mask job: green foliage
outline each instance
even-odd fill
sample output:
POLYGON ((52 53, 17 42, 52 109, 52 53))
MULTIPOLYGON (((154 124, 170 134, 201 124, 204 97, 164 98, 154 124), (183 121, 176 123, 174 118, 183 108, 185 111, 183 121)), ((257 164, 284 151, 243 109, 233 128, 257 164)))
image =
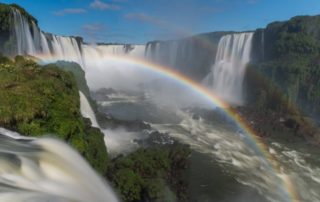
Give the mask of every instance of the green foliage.
POLYGON ((138 201, 146 198, 153 201, 169 201, 168 196, 172 199, 177 197, 181 199, 185 197, 179 190, 181 181, 180 171, 186 168, 187 164, 187 159, 190 153, 190 149, 186 146, 178 144, 173 145, 161 146, 151 148, 143 148, 139 149, 133 153, 126 156, 121 156, 113 160, 108 171, 108 177, 119 191, 121 196, 124 201, 138 201), (169 190, 173 190, 178 195, 176 196, 169 190))
POLYGON ((50 67, 52 65, 57 66, 61 69, 67 71, 72 72, 76 80, 78 88, 88 99, 90 96, 90 91, 87 84, 85 77, 85 73, 79 64, 72 62, 59 61, 56 63, 47 65, 47 67, 50 67))
POLYGON ((119 170, 114 173, 114 182, 117 187, 120 191, 123 200, 126 201, 132 201, 141 200, 141 196, 142 188, 143 181, 140 176, 131 169, 127 168, 124 168, 119 170))
POLYGON ((86 143, 85 156, 93 167, 102 174, 105 174, 107 169, 108 161, 108 156, 105 151, 106 151, 106 147, 103 138, 104 136, 99 129, 90 127, 87 126, 85 132, 85 139, 86 143))
POLYGON ((5 4, 0 4, 0 30, 1 32, 6 31, 10 31, 11 26, 13 22, 13 19, 11 14, 11 10, 10 6, 9 6, 5 4))
POLYGON ((80 111, 80 104, 78 90, 74 77, 72 73, 63 71, 54 65, 44 68, 31 61, 17 55, 14 62, 4 57, 0 58, 0 125, 17 131, 28 136, 39 136, 45 134, 50 134, 68 142, 82 154, 98 172, 105 173, 107 168, 107 157, 106 148, 104 144, 104 136, 99 129, 92 128, 82 117, 80 111))
POLYGON ((318 54, 320 50, 319 48, 320 42, 319 43, 320 25, 320 16, 299 16, 291 19, 291 20, 284 22, 277 22, 269 24, 265 30, 266 38, 267 54, 272 57, 272 59, 289 55, 297 55, 302 56, 307 55, 309 56, 318 54))
MULTIPOLYGON (((301 108, 313 116, 318 116, 320 113, 320 84, 319 80, 320 76, 320 16, 299 16, 285 22, 276 22, 269 25, 264 31, 258 30, 257 32, 260 37, 264 36, 264 47, 258 46, 254 44, 254 51, 264 48, 264 55, 263 59, 257 61, 249 66, 246 81, 250 90, 248 93, 250 103, 263 110, 276 110, 284 113, 297 114, 301 108)), ((253 43, 260 43, 262 39, 256 41, 253 43)))
POLYGON ((85 73, 84 71, 79 64, 72 62, 58 61, 58 62, 54 64, 48 65, 47 66, 55 65, 59 67, 61 69, 72 73, 74 76, 75 77, 78 89, 84 94, 89 102, 89 103, 93 109, 96 109, 97 107, 96 103, 92 100, 90 95, 90 91, 87 84, 85 77, 85 73))
POLYGON ((251 85, 256 87, 250 90, 251 101, 257 101, 252 103, 259 105, 259 108, 262 108, 275 110, 279 110, 283 112, 290 112, 299 110, 299 108, 304 110, 311 115, 319 114, 320 110, 319 106, 320 104, 320 83, 318 78, 320 78, 320 59, 316 56, 309 56, 301 57, 297 56, 293 57, 283 57, 275 60, 253 64, 249 66, 247 75, 248 89, 251 85), (294 102, 297 106, 293 106, 294 102), (296 108, 296 110, 292 109, 296 108))

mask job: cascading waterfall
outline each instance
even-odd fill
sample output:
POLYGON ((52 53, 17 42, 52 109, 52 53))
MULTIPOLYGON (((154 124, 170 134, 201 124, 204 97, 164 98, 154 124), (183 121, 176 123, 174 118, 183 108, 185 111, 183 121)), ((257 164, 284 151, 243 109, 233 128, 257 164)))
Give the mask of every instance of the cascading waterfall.
POLYGON ((27 18, 22 15, 18 9, 12 8, 13 19, 14 21, 14 26, 13 30, 15 34, 17 46, 17 55, 31 55, 35 56, 40 54, 49 55, 56 59, 62 59, 70 61, 77 62, 81 64, 81 57, 80 48, 77 43, 75 38, 71 37, 64 37, 47 34, 52 37, 46 36, 45 33, 41 31, 33 21, 29 22, 27 18), (48 38, 52 38, 51 40, 48 38))
POLYGON ((90 59, 85 57, 88 56, 84 53, 89 49, 90 52, 95 52, 95 55, 100 55, 98 56, 103 57, 109 55, 126 55, 136 57, 142 57, 144 56, 145 46, 143 45, 82 45, 83 52, 82 56, 84 59, 85 61, 87 58, 87 61, 90 59))
POLYGON ((36 53, 36 49, 34 41, 31 33, 31 29, 29 26, 29 24, 26 18, 22 16, 20 12, 16 9, 12 9, 13 16, 14 22, 14 28, 16 36, 17 44, 17 54, 21 55, 28 54, 34 54, 36 53))
POLYGON ((218 95, 223 99, 231 104, 238 105, 243 104, 243 81, 246 69, 246 66, 250 61, 251 48, 252 44, 253 33, 240 33, 227 35, 221 38, 218 47, 215 63, 212 68, 212 71, 206 79, 205 83, 211 87, 217 95, 218 95))
POLYGON ((81 46, 74 37, 67 37, 52 35, 52 41, 50 41, 53 51, 52 49, 51 56, 50 54, 52 60, 63 60, 77 63, 83 67, 83 59, 81 53, 81 46))
MULTIPOLYGON (((171 41, 171 42, 163 44, 159 42, 155 42, 154 44, 147 44, 147 46, 145 50, 145 58, 157 63, 174 68, 176 67, 177 59, 177 58, 179 51, 185 51, 185 49, 182 49, 178 50, 179 46, 178 42, 174 41, 171 41)), ((183 53, 179 52, 181 53, 179 54, 185 54, 183 53)))
POLYGON ((41 58, 44 54, 46 60, 56 61, 61 60, 73 62, 80 64, 82 68, 86 69, 84 61, 85 60, 82 49, 89 46, 98 54, 102 56, 111 54, 122 55, 124 54, 137 57, 144 56, 145 45, 84 45, 81 40, 77 40, 75 37, 71 37, 59 36, 51 34, 47 34, 40 30, 34 21, 29 22, 27 18, 21 14, 18 9, 12 8, 12 12, 14 23, 13 31, 15 34, 17 46, 16 55, 28 55, 37 56, 41 58))
POLYGON ((80 100, 80 108, 82 116, 86 118, 89 118, 93 127, 98 127, 99 129, 99 125, 96 119, 94 112, 91 107, 89 102, 84 94, 80 91, 79 90, 80 100))
POLYGON ((45 201, 74 202, 86 202, 90 201, 101 202, 117 202, 118 200, 109 186, 99 177, 96 174, 80 155, 65 144, 57 140, 45 138, 35 139, 25 138, 16 133, 0 128, 0 201, 5 202, 17 202, 26 201, 41 202, 45 201))

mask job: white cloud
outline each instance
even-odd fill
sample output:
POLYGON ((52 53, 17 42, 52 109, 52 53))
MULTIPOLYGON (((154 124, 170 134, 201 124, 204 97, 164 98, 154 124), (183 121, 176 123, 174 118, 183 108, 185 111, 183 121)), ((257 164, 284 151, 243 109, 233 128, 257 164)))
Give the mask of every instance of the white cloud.
POLYGON ((81 14, 86 13, 86 10, 81 8, 66 8, 68 9, 63 9, 58 11, 52 12, 55 14, 53 15, 62 16, 70 14, 81 14))
POLYGON ((167 23, 166 22, 162 20, 146 14, 142 13, 129 13, 124 16, 125 19, 129 20, 133 20, 137 21, 144 22, 157 25, 163 24, 167 23))
POLYGON ((105 29, 104 25, 100 23, 94 23, 92 24, 86 24, 82 26, 83 30, 87 31, 85 32, 91 32, 89 33, 101 31, 105 29))
POLYGON ((119 10, 120 8, 120 7, 114 4, 104 3, 103 1, 99 0, 94 0, 90 5, 91 8, 101 10, 119 10))
POLYGON ((90 24, 86 24, 82 25, 81 30, 83 31, 81 31, 88 40, 93 41, 102 40, 100 39, 104 38, 103 36, 105 32, 106 34, 106 28, 104 24, 100 23, 92 23, 90 24))

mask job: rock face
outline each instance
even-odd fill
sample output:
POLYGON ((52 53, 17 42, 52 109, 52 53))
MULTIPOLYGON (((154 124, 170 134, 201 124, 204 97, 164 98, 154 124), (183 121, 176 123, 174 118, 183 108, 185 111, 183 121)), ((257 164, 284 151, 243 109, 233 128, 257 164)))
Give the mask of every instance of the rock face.
POLYGON ((270 24, 264 29, 260 29, 255 32, 253 46, 253 52, 254 59, 248 70, 246 80, 246 86, 248 98, 248 104, 253 105, 257 105, 261 108, 292 112, 301 109, 317 118, 320 113, 320 84, 319 80, 320 74, 320 16, 298 16, 284 22, 275 22, 270 24))

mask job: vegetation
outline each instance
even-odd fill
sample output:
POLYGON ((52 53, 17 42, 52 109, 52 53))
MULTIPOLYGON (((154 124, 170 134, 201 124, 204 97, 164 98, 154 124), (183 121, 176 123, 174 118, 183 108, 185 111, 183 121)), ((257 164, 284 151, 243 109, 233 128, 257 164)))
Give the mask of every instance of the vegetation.
POLYGON ((258 30, 256 34, 260 37, 264 37, 264 44, 261 44, 261 39, 255 40, 254 50, 263 49, 263 55, 258 56, 259 59, 250 65, 246 80, 248 87, 253 86, 257 87, 248 89, 249 100, 252 104, 256 104, 260 109, 275 110, 283 112, 296 113, 301 109, 315 117, 320 114, 320 79, 320 45, 320 16, 301 16, 292 18, 290 21, 273 23, 267 26, 266 30, 258 30), (298 104, 295 107, 294 103, 298 104))
POLYGON ((6 31, 10 31, 11 26, 13 22, 13 18, 10 16, 12 16, 11 13, 11 9, 8 5, 4 4, 0 4, 0 30, 1 32, 6 31))
POLYGON ((69 143, 81 153, 91 164, 95 169, 104 174, 107 168, 107 155, 102 134, 99 129, 91 128, 90 121, 83 119, 80 112, 80 107, 78 89, 74 77, 72 73, 63 71, 52 65, 46 68, 43 68, 32 61, 19 56, 13 61, 1 56, 0 63, 0 126, 9 128, 27 136, 39 136, 45 134, 49 134, 64 140, 69 143))
MULTIPOLYGON (((71 71, 63 71, 53 64, 41 66, 21 56, 17 56, 14 61, 4 57, 0 57, 0 126, 14 130, 26 136, 42 136, 45 134, 62 139, 67 142, 79 151, 97 171, 109 178, 116 187, 124 201, 150 200, 157 201, 170 201, 178 199, 183 201, 186 197, 185 194, 186 186, 183 181, 181 171, 187 167, 187 158, 190 152, 189 148, 180 144, 159 146, 155 148, 147 148, 141 149, 126 156, 120 156, 110 161, 104 144, 103 135, 98 128, 92 128, 89 119, 85 119, 81 116, 77 80, 79 84, 84 81, 84 72, 77 68, 75 64, 67 63, 63 63, 63 69, 68 69, 71 71), (72 72, 77 75, 76 79, 72 72), (72 65, 67 68, 67 64, 72 65)), ((86 83, 82 83, 82 88, 87 89, 86 83)))
POLYGON ((285 129, 290 134, 307 137, 308 140, 311 136, 313 142, 319 142, 320 138, 316 136, 317 132, 314 121, 308 117, 315 119, 319 119, 320 109, 320 28, 320 16, 301 16, 295 17, 288 21, 271 23, 266 29, 256 31, 254 39, 253 50, 255 60, 249 65, 245 80, 247 87, 248 106, 246 111, 252 111, 246 114, 247 117, 253 117, 256 123, 260 122, 259 130, 264 127, 262 123, 269 123, 267 129, 262 133, 276 133, 275 128, 279 129, 279 134, 284 133, 285 129), (259 119, 256 112, 261 114, 259 119), (281 124, 279 118, 283 119, 281 124))
POLYGON ((86 81, 85 74, 84 70, 83 70, 79 64, 72 62, 59 61, 54 64, 50 64, 45 67, 56 66, 60 67, 58 68, 60 69, 71 72, 74 76, 77 84, 78 89, 85 95, 87 99, 91 101, 91 105, 93 102, 90 98, 90 91, 86 81))
POLYGON ((173 145, 166 145, 149 148, 142 148, 133 153, 126 156, 120 156, 112 160, 110 168, 109 167, 108 177, 117 189, 118 189, 123 200, 128 202, 135 201, 181 201, 185 201, 187 198, 186 193, 186 185, 183 180, 181 171, 187 167, 187 159, 190 154, 190 150, 189 147, 179 144, 175 144, 173 145))

